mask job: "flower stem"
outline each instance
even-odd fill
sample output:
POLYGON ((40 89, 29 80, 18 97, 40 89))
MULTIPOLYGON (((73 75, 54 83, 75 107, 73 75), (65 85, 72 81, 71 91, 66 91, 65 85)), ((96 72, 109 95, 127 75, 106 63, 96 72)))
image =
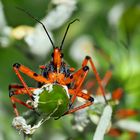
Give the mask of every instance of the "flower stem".
POLYGON ((32 140, 32 135, 30 135, 24 134, 24 140, 32 140))

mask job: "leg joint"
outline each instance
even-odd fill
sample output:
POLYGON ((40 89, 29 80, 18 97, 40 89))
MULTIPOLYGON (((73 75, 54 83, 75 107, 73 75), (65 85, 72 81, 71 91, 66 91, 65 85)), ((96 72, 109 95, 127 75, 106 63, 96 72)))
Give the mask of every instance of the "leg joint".
POLYGON ((84 66, 83 69, 85 71, 89 70, 89 67, 88 66, 84 66))
POLYGON ((94 102, 94 99, 95 98, 91 97, 88 99, 90 102, 94 102))
POLYGON ((9 91, 9 97, 11 97, 15 94, 14 93, 13 91, 9 91))
POLYGON ((19 63, 15 63, 14 65, 13 63, 13 67, 18 68, 21 66, 19 63))
POLYGON ((84 57, 88 60, 92 58, 89 56, 84 57))

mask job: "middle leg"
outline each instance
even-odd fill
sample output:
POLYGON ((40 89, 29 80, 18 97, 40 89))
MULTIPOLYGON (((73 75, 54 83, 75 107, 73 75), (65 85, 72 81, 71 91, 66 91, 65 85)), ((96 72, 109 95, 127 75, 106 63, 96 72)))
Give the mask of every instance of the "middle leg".
MULTIPOLYGON (((69 110, 63 115, 65 115, 73 113, 77 111, 85 108, 93 104, 94 100, 95 99, 88 94, 89 93, 86 94, 81 91, 80 90, 77 94, 77 97, 81 97, 82 98, 86 100, 84 101, 88 101, 83 104, 79 106, 69 110)), ((70 89, 69 92, 71 95, 74 95, 76 91, 77 90, 70 89)))

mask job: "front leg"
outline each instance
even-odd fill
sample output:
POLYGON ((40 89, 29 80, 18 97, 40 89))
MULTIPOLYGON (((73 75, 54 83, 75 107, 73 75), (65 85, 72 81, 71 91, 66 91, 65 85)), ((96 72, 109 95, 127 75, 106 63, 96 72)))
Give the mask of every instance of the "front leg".
MULTIPOLYGON (((74 108, 68 110, 64 115, 70 114, 82 109, 83 109, 93 104, 94 100, 95 99, 88 94, 90 93, 85 94, 84 91, 83 93, 81 89, 77 94, 77 97, 81 97, 82 98, 86 100, 84 101, 88 101, 83 104, 74 108)), ((76 91, 75 89, 69 89, 69 93, 72 95, 74 95, 76 91)))
POLYGON ((32 100, 33 100, 32 94, 24 80, 19 71, 20 71, 30 77, 39 82, 44 83, 49 83, 49 81, 45 78, 43 76, 39 75, 28 68, 23 65, 19 64, 20 63, 15 63, 13 66, 13 68, 16 74, 21 82, 23 86, 26 90, 28 95, 29 95, 32 100))
POLYGON ((16 71, 20 71, 31 78, 37 81, 38 82, 45 83, 47 83, 45 84, 50 83, 50 81, 46 79, 46 78, 41 75, 38 74, 27 67, 21 64, 17 63, 16 62, 13 66, 14 71, 17 73, 19 73, 16 71))

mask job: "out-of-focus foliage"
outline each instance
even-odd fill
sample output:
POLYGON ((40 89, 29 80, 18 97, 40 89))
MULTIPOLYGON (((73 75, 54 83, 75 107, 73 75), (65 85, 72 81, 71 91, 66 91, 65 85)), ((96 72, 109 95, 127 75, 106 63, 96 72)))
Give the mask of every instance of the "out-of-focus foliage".
MULTIPOLYGON (((114 88, 121 87, 124 91, 124 95, 119 104, 119 108, 124 108, 139 109, 140 104, 139 100, 140 96, 140 25, 140 4, 139 0, 126 0, 122 1, 102 0, 87 0, 89 1, 81 0, 40 0, 1 0, 0 3, 0 140, 18 140, 21 136, 11 127, 11 123, 14 116, 13 110, 8 93, 8 85, 11 83, 19 83, 19 81, 12 69, 12 65, 16 62, 19 62, 27 66, 33 70, 39 73, 38 65, 47 63, 51 58, 52 47, 45 33, 40 24, 36 23, 33 19, 27 16, 27 15, 16 9, 16 7, 20 7, 30 12, 34 16, 43 21, 43 23, 50 29, 48 29, 56 46, 60 45, 67 23, 76 18, 80 18, 80 22, 72 24, 65 40, 63 49, 64 55, 64 59, 73 67, 79 69, 85 56, 86 55, 90 55, 95 61, 98 70, 102 78, 108 69, 112 68, 113 74, 112 79, 107 87, 108 91, 113 91, 114 88), (33 31, 28 35, 23 36, 19 41, 12 33, 15 29, 22 25, 30 26, 33 31), (40 44, 37 48, 44 49, 39 47, 42 46, 47 48, 44 53, 37 51, 33 54, 34 46, 40 44), (56 13, 60 14, 55 17, 56 13), (56 18, 60 16, 60 19, 56 18), (64 5, 60 4, 64 3, 64 5)), ((88 125, 83 133, 76 131, 72 128, 73 115, 69 115, 56 120, 51 119, 39 128, 34 136, 34 140, 77 140, 92 140, 95 129, 94 124, 88 124, 88 125)), ((107 135, 104 140, 129 140, 129 132, 124 130, 120 137, 114 138, 107 135)), ((29 86, 34 86, 36 83, 31 79, 26 76, 24 76, 29 86)), ((140 138, 138 133, 136 140, 140 138)), ((140 120, 137 116, 135 120, 140 120)), ((94 77, 92 73, 88 74, 94 77)), ((19 109, 23 107, 19 105, 19 109)))

